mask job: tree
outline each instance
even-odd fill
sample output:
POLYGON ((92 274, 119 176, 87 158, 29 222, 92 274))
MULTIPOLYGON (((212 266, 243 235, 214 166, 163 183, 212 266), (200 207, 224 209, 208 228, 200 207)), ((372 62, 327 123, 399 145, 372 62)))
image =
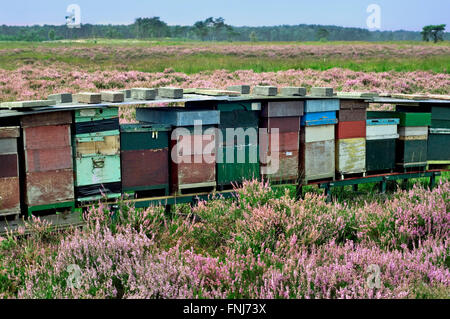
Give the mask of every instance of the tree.
POLYGON ((48 33, 48 38, 50 41, 54 41, 55 39, 55 30, 51 29, 48 33))
POLYGON ((327 29, 323 28, 319 28, 316 32, 316 36, 318 40, 322 41, 326 41, 329 35, 329 31, 327 29))
POLYGON ((251 42, 257 42, 258 40, 256 33, 253 31, 251 32, 249 37, 251 42))
POLYGON ((436 44, 439 41, 443 41, 443 36, 446 26, 446 24, 442 24, 440 25, 430 25, 423 27, 423 31, 421 33, 423 42, 424 41, 428 42, 432 39, 436 44))

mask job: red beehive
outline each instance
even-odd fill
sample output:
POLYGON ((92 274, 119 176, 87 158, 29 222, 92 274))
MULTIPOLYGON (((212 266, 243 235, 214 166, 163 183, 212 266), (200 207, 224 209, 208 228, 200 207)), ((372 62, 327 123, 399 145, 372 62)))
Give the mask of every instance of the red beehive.
POLYGON ((263 178, 268 179, 279 182, 284 181, 293 181, 298 178, 299 168, 299 150, 295 151, 282 151, 265 154, 261 157, 261 161, 266 164, 261 164, 263 178), (268 166, 272 166, 272 171, 267 175, 264 170, 268 168, 268 166), (270 162, 268 163, 267 162, 270 157, 270 162), (274 163, 275 160, 278 163, 274 163))
POLYGON ((73 203, 74 199, 73 166, 70 126, 72 122, 72 114, 68 111, 29 115, 22 117, 21 124, 23 132, 25 160, 26 202, 30 211, 31 206, 33 211, 38 210, 51 208, 52 205, 64 203, 73 203))
POLYGON ((360 138, 365 138, 366 136, 366 122, 365 120, 363 121, 357 121, 339 122, 336 126, 336 139, 360 138))

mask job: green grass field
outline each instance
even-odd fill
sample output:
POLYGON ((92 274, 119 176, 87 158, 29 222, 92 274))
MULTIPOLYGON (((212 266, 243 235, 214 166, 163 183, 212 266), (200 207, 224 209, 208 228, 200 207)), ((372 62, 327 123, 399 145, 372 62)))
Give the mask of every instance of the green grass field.
POLYGON ((326 70, 336 67, 365 72, 412 71, 424 70, 439 73, 450 73, 450 41, 435 44, 418 42, 388 42, 378 43, 356 42, 264 42, 248 43, 173 41, 106 40, 105 39, 79 41, 31 43, 27 42, 0 42, 0 68, 11 70, 25 64, 40 62, 50 65, 56 62, 60 62, 81 67, 86 70, 107 70, 111 69, 132 70, 147 72, 162 72, 169 65, 176 71, 189 74, 220 69, 232 71, 241 70, 253 70, 257 72, 273 72, 294 69, 326 70), (189 50, 189 54, 183 54, 182 58, 173 52, 135 56, 131 55, 125 59, 121 54, 114 54, 115 51, 139 49, 165 48, 169 49, 176 46, 189 50), (266 55, 274 47, 284 48, 291 49, 299 48, 300 52, 294 56, 266 55), (92 56, 73 54, 70 49, 91 51, 92 56), (239 50, 246 50, 251 47, 256 54, 239 54, 239 50), (354 51, 358 53, 372 52, 369 56, 355 56, 348 54, 354 51), (231 46, 236 50, 235 54, 220 51, 231 46), (96 53, 97 49, 106 49, 112 54, 96 53), (321 53, 322 48, 329 50, 325 55, 321 53), (310 50, 317 51, 316 55, 311 55, 310 50), (301 50, 307 51, 304 55, 301 50))

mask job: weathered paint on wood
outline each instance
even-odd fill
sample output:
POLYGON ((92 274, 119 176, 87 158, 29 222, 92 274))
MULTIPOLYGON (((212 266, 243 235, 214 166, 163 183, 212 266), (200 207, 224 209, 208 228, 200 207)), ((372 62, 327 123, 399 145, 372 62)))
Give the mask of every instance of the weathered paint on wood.
POLYGON ((72 148, 68 145, 67 147, 63 147, 47 149, 38 149, 26 150, 25 154, 26 162, 26 172, 41 172, 54 170, 69 169, 73 168, 72 148))
POLYGON ((38 114, 26 115, 21 117, 21 124, 22 128, 31 127, 51 126, 68 124, 72 124, 72 112, 68 111, 62 112, 53 112, 38 114))
POLYGON ((305 126, 301 128, 301 132, 300 134, 302 142, 305 143, 317 142, 321 141, 334 140, 335 138, 335 125, 320 125, 316 126, 305 126))
POLYGON ((369 107, 369 103, 364 101, 365 100, 351 99, 340 99, 340 110, 349 110, 366 109, 369 107))
POLYGON ((303 115, 304 111, 304 101, 280 101, 278 102, 267 102, 263 103, 262 108, 261 117, 298 117, 303 115))
POLYGON ((399 132, 400 137, 415 136, 427 136, 428 134, 428 127, 426 126, 410 126, 404 127, 400 126, 398 129, 398 134, 399 132))
POLYGON ((280 117, 276 118, 262 118, 261 121, 260 127, 262 128, 266 128, 269 133, 274 129, 279 129, 277 130, 281 133, 286 132, 292 132, 299 131, 300 129, 300 118, 298 117, 280 117))
POLYGON ((364 119, 363 121, 359 121, 339 122, 336 126, 336 139, 342 139, 361 138, 365 138, 366 136, 366 122, 364 119))
POLYGON ((17 153, 17 139, 15 138, 3 138, 1 139, 0 140, 0 154, 6 154, 17 153))
POLYGON ((169 157, 168 148, 162 149, 132 150, 122 151, 121 157, 122 181, 122 190, 131 190, 137 188, 142 189, 149 186, 169 186, 169 157))
POLYGON ((259 162, 259 150, 257 145, 244 145, 240 146, 229 146, 219 147, 217 155, 217 185, 228 185, 232 183, 241 182, 244 180, 250 180, 254 178, 259 178, 260 163, 259 162), (233 158, 230 158, 231 154, 233 158))
POLYGON ((396 152, 396 162, 400 165, 405 167, 410 166, 410 167, 417 166, 421 166, 426 163, 427 159, 427 146, 428 140, 403 140, 399 139, 397 143, 396 152))
POLYGON ((0 139, 11 138, 16 138, 20 137, 20 128, 16 126, 14 127, 0 127, 0 139))
POLYGON ((216 183, 216 161, 214 160, 210 164, 201 159, 199 163, 195 160, 196 155, 186 156, 179 157, 180 163, 174 163, 172 160, 171 167, 171 171, 172 191, 178 192, 186 186, 190 188, 201 187, 205 185, 210 185, 216 183))
POLYGON ((109 183, 120 182, 121 180, 120 155, 95 155, 91 156, 76 157, 75 162, 75 169, 76 175, 75 186, 83 186, 102 183, 109 183))
POLYGON ((220 116, 220 128, 236 128, 243 127, 241 128, 248 127, 257 127, 259 120, 258 113, 253 111, 239 110, 235 110, 233 111, 221 111, 220 116))
POLYGON ((300 149, 300 179, 305 183, 309 181, 331 178, 334 178, 335 174, 335 139, 308 143, 302 143, 300 149))
POLYGON ((23 132, 24 138, 24 146, 26 150, 39 149, 43 149, 60 148, 64 147, 71 146, 71 140, 70 125, 52 125, 50 126, 40 126, 24 128, 23 132))
POLYGON ((20 213, 20 184, 19 177, 7 177, 5 178, 0 178, 0 215, 4 215, 8 214, 12 212, 20 213))
POLYGON ((315 99, 313 100, 307 100, 305 101, 304 110, 305 113, 317 112, 321 112, 338 111, 340 106, 340 104, 339 99, 315 99))
POLYGON ((366 134, 367 139, 376 139, 377 137, 388 136, 393 136, 393 138, 398 138, 398 132, 397 125, 368 125, 366 131, 367 129, 366 134))
MULTIPOLYGON (((271 166, 274 171, 278 165, 278 169, 274 172, 269 174, 262 174, 263 178, 278 182, 285 181, 290 181, 297 180, 299 175, 299 151, 284 151, 280 152, 273 152, 269 154, 271 158, 270 162, 262 167, 267 168, 267 166, 271 166)), ((261 173, 264 173, 263 169, 261 173)))
MULTIPOLYGON (((221 111, 222 112, 241 111, 257 111, 252 106, 253 103, 249 102, 233 102, 231 103, 221 103, 217 104, 217 110, 221 111)), ((222 124, 222 120, 221 118, 221 122, 222 124)))
POLYGON ((396 164, 395 158, 396 154, 396 139, 380 139, 376 140, 366 140, 366 167, 367 171, 371 171, 392 170, 395 168, 396 164))
POLYGON ((276 134, 277 133, 269 133, 267 139, 260 139, 261 152, 276 151, 281 151, 279 152, 288 151, 298 151, 300 142, 300 131, 294 132, 284 132, 276 134))
POLYGON ((396 118, 400 119, 399 126, 431 126, 431 113, 407 112, 402 112, 380 111, 371 111, 367 113, 367 119, 386 118, 396 118))
POLYGON ((439 134, 431 132, 428 138, 428 151, 427 160, 436 161, 450 161, 450 130, 447 130, 447 133, 443 133, 439 134))
POLYGON ((18 167, 18 155, 16 154, 0 154, 0 178, 15 177, 19 176, 18 167))
POLYGON ((202 125, 216 125, 220 123, 220 111, 208 111, 188 110, 177 108, 172 108, 169 110, 157 110, 153 108, 138 108, 136 111, 136 119, 143 122, 164 124, 176 126, 176 127, 183 126, 194 126, 196 121, 201 121, 202 125))
POLYGON ((171 140, 171 146, 172 144, 171 151, 175 161, 177 157, 182 156, 198 155, 207 154, 215 154, 216 150, 215 134, 193 134, 189 135, 183 135, 179 136, 177 140, 171 140))
POLYGON ((118 117, 118 108, 88 108, 90 109, 75 110, 75 121, 76 123, 85 122, 89 122, 93 121, 104 120, 118 117))
POLYGON ((332 124, 336 124, 338 121, 336 117, 336 112, 334 111, 327 112, 329 111, 325 112, 321 112, 305 113, 301 118, 301 125, 304 126, 325 125, 332 124))
POLYGON ((343 174, 349 174, 365 172, 366 170, 365 162, 366 156, 366 142, 365 138, 353 138, 351 139, 340 139, 336 140, 336 169, 338 173, 343 174))
POLYGON ((47 205, 53 203, 65 202, 74 200, 74 194, 73 171, 71 168, 66 170, 58 170, 42 172, 34 172, 26 174, 26 204, 30 206, 47 205))
POLYGON ((128 125, 121 125, 120 128, 121 133, 120 137, 122 150, 139 150, 160 149, 167 148, 169 144, 169 133, 170 127, 161 125, 126 124, 128 125))
POLYGON ((112 135, 108 136, 104 136, 88 137, 89 138, 81 137, 76 136, 76 157, 92 156, 96 154, 101 155, 116 155, 120 154, 120 139, 119 135, 112 135))
POLYGON ((356 109, 341 109, 338 113, 338 118, 339 122, 344 121, 365 121, 366 119, 366 109, 364 108, 360 108, 356 109))

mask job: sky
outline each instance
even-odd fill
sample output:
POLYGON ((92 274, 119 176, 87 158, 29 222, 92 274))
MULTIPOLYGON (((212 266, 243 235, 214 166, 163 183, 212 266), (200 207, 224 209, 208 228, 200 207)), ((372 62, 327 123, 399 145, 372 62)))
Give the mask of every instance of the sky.
POLYGON ((170 25, 191 25, 197 21, 210 17, 223 17, 226 23, 235 26, 254 26, 287 24, 291 25, 306 24, 339 25, 338 26, 367 28, 367 18, 372 14, 367 12, 368 5, 377 4, 380 9, 380 30, 403 30, 420 31, 424 25, 433 24, 447 24, 450 31, 450 0, 161 0, 12 0, 0 0, 0 25, 26 25, 43 24, 60 25, 65 23, 66 9, 71 4, 77 4, 81 9, 81 23, 102 24, 131 24, 136 17, 149 17, 158 16, 170 25))

